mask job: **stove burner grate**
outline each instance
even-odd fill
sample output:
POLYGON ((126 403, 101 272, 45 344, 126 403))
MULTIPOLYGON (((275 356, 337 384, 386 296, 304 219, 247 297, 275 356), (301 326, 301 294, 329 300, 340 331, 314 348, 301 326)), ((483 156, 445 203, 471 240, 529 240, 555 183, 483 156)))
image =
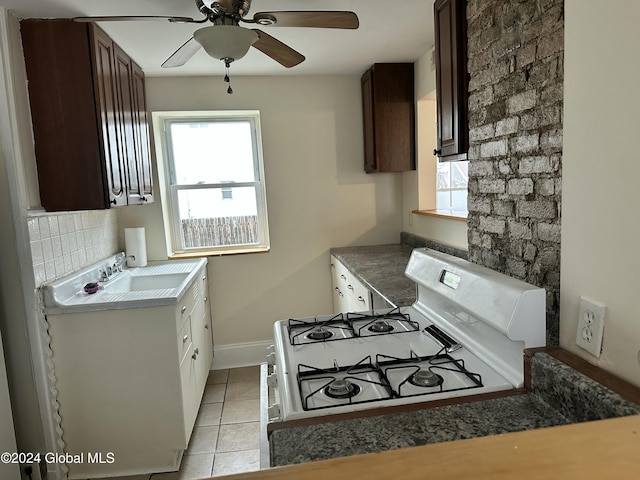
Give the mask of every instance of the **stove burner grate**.
POLYGON ((316 317, 311 319, 289 319, 287 326, 289 341, 291 345, 299 345, 330 341, 341 340, 354 337, 353 328, 345 318, 344 314, 341 313, 324 320, 320 320, 316 317))
POLYGON ((412 321, 408 313, 402 313, 399 306, 385 313, 365 312, 351 312, 347 313, 347 319, 353 327, 355 335, 361 337, 383 334, 395 334, 412 332, 420 329, 418 322, 412 321))
POLYGON ((393 393, 386 380, 377 366, 372 363, 371 356, 367 356, 354 365, 345 367, 339 367, 334 359, 334 368, 324 369, 302 364, 298 364, 298 387, 302 402, 303 410, 307 411, 334 407, 344 405, 366 403, 393 398, 393 393))
POLYGON ((444 347, 437 354, 428 356, 419 356, 411 350, 408 358, 399 358, 381 354, 376 355, 376 361, 396 397, 408 397, 435 393, 450 392, 478 388, 483 386, 481 375, 470 371, 465 368, 464 360, 451 358, 444 347), (463 386, 455 386, 449 385, 445 378, 448 371, 459 375, 466 379, 463 386), (419 387, 419 391, 405 391, 408 385, 419 387), (397 378, 393 381, 392 376, 397 378))

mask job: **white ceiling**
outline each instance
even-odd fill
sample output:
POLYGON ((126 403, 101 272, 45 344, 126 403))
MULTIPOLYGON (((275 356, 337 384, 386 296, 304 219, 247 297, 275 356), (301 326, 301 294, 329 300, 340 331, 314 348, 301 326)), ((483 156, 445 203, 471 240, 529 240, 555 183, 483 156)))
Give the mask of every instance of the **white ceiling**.
MULTIPOLYGON (((262 27, 266 32, 284 42, 306 56, 306 61, 288 70, 254 48, 231 66, 233 75, 280 75, 361 74, 372 64, 378 62, 412 62, 433 46, 433 0, 253 0, 248 18, 261 11, 300 10, 346 10, 356 12, 361 22, 358 30, 348 30, 278 27, 262 27)), ((146 76, 201 75, 220 75, 225 72, 222 63, 209 57, 202 49, 183 67, 164 69, 160 67, 163 61, 190 37, 200 24, 174 24, 161 20, 153 21, 101 22, 101 27, 144 69, 146 76)), ((192 0, 0 0, 0 6, 6 6, 17 18, 68 18, 76 16, 109 15, 156 15, 202 17, 192 0)))

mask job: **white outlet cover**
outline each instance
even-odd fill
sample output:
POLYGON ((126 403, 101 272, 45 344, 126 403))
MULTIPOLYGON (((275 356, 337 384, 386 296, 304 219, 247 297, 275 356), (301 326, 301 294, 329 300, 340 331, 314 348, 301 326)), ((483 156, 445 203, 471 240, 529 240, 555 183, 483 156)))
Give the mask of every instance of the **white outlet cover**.
POLYGON ((580 299, 580 307, 576 337, 576 344, 596 357, 600 357, 602 346, 604 323, 606 309, 606 305, 583 296, 580 299))

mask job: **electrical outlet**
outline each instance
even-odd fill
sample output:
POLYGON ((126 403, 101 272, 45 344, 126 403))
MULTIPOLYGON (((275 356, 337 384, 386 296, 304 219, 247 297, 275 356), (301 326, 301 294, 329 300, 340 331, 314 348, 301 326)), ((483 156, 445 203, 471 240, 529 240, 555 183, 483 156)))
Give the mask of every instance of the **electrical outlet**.
POLYGON ((606 307, 605 305, 582 296, 580 299, 580 306, 576 339, 576 344, 596 357, 600 357, 602 345, 604 322, 606 307))

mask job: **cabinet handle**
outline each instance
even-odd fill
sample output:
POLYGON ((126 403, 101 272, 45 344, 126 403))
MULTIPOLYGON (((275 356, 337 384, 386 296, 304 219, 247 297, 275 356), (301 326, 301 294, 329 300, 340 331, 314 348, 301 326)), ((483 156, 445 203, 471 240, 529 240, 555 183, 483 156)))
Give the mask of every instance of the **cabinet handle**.
POLYGON ((186 343, 187 342, 189 337, 187 336, 189 335, 184 335, 183 339, 183 343, 186 343))
POLYGON ((345 280, 346 280, 346 276, 343 274, 341 274, 340 277, 341 278, 345 280))
POLYGON ((358 299, 359 301, 364 302, 365 302, 365 299, 361 296, 359 296, 358 299))
POLYGON ((201 278, 203 279, 201 280, 206 281, 206 277, 207 279, 206 275, 201 278))
POLYGON ((193 356, 192 354, 192 359, 196 360, 199 353, 199 349, 197 347, 194 351, 193 356))
POLYGON ((335 266, 332 262, 330 265, 331 268, 335 268, 335 266))
POLYGON ((353 287, 350 283, 347 287, 348 289, 353 290, 355 289, 353 287))
POLYGON ((205 324, 204 327, 207 331, 209 329, 209 325, 207 324, 205 324))
POLYGON ((338 295, 341 297, 344 297, 344 294, 340 291, 338 291, 338 295))
POLYGON ((117 204, 117 200, 115 199, 114 199, 110 201, 110 204, 115 205, 117 204))
POLYGON ((205 303, 209 300, 208 299, 207 297, 204 297, 204 301, 205 303))
POLYGON ((186 306, 182 306, 181 310, 181 314, 184 314, 185 313, 187 308, 186 306))
POLYGON ((141 197, 141 202, 143 202, 143 203, 147 201, 147 198, 144 196, 141 197))
POLYGON ((433 155, 435 156, 439 156, 442 152, 442 150, 440 149, 434 149, 433 151, 433 155))

